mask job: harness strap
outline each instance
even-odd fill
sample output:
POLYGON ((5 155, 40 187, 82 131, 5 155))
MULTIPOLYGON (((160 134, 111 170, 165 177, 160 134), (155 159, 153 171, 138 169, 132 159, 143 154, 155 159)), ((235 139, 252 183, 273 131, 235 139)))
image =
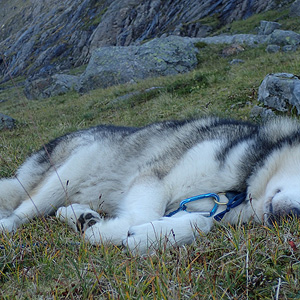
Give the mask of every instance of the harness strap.
POLYGON ((221 221, 225 214, 231 210, 231 208, 237 207, 239 205, 246 200, 247 196, 247 193, 245 192, 241 193, 237 193, 229 192, 225 194, 226 196, 229 200, 227 204, 227 206, 225 210, 213 217, 217 222, 221 221))

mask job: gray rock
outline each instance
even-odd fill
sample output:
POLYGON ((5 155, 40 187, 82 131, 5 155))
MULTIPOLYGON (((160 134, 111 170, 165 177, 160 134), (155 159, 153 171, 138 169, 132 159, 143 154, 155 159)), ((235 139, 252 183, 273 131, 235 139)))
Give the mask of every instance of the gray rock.
POLYGON ((271 109, 262 107, 255 105, 252 109, 250 113, 250 117, 253 119, 260 119, 264 121, 265 121, 276 116, 276 115, 271 109))
POLYGON ((298 48, 298 46, 292 45, 286 45, 282 47, 282 51, 285 52, 295 52, 298 48))
POLYGON ((288 110, 290 106, 296 107, 298 114, 300 114, 300 81, 298 77, 292 74, 286 73, 278 73, 274 74, 268 74, 264 79, 258 90, 258 101, 269 107, 274 108, 279 111, 284 112, 288 110))
POLYGON ((275 30, 270 36, 268 42, 270 44, 274 44, 283 46, 286 45, 291 45, 295 46, 300 44, 300 34, 297 33, 292 31, 279 30, 275 30))
POLYGON ((250 117, 253 118, 255 118, 259 117, 264 109, 263 107, 256 105, 255 105, 252 109, 250 113, 250 117))
POLYGON ((279 45, 275 45, 271 44, 272 45, 268 45, 266 48, 266 52, 271 53, 276 53, 280 51, 281 47, 279 45))
POLYGON ((300 15, 300 0, 296 0, 295 3, 294 1, 290 8, 290 12, 289 13, 290 17, 299 17, 300 15))
POLYGON ((78 76, 63 74, 56 74, 52 76, 53 82, 53 83, 48 89, 51 96, 60 95, 65 93, 68 91, 72 90, 76 90, 79 82, 79 78, 78 76))
POLYGON ((264 108, 260 116, 261 116, 262 120, 264 121, 269 119, 272 118, 276 117, 276 114, 271 110, 272 109, 264 108))
POLYGON ((281 26, 282 25, 276 22, 273 22, 261 20, 260 25, 258 32, 259 35, 268 35, 274 32, 274 30, 279 29, 281 26))
POLYGON ((189 71, 196 67, 197 63, 197 56, 198 50, 189 40, 175 36, 171 36, 166 38, 157 38, 140 46, 116 47, 103 47, 95 50, 87 67, 85 72, 80 76, 79 91, 83 92, 100 87, 107 87, 112 85, 125 83, 147 78, 159 76, 172 75, 189 71))
POLYGON ((71 90, 76 90, 78 85, 79 80, 78 76, 69 75, 65 74, 56 74, 52 76, 46 76, 45 78, 41 78, 34 80, 30 81, 30 80, 26 82, 24 91, 27 98, 30 99, 40 99, 63 94, 71 90))
POLYGON ((53 78, 50 76, 46 76, 46 77, 33 80, 27 80, 25 84, 24 91, 24 93, 27 98, 28 99, 32 100, 33 99, 40 99, 52 96, 47 91, 49 87, 53 84, 53 78))
POLYGON ((222 35, 210 37, 199 38, 197 39, 195 38, 196 41, 203 42, 209 44, 244 44, 250 46, 255 46, 255 45, 267 43, 269 39, 269 36, 265 35, 245 34, 238 34, 234 35, 222 35))
POLYGON ((15 126, 15 119, 12 118, 4 114, 0 113, 0 130, 7 129, 13 129, 15 126))

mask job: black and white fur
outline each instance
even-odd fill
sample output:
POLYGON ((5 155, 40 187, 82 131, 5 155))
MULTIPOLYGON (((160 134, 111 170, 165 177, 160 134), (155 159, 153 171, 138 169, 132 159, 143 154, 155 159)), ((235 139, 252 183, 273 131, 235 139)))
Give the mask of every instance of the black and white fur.
MULTIPOLYGON (((215 118, 205 118, 191 121, 173 121, 158 123, 139 128, 100 126, 72 133, 56 139, 28 158, 18 170, 14 178, 0 180, 0 230, 11 232, 34 217, 51 214, 57 210, 57 217, 75 229, 83 233, 85 238, 93 244, 106 243, 122 244, 130 249, 143 253, 151 246, 157 246, 162 238, 167 237, 169 245, 175 242, 179 245, 192 242, 199 232, 208 232, 213 225, 213 219, 202 216, 198 211, 210 211, 214 203, 211 198, 190 203, 189 208, 193 213, 181 212, 171 217, 163 217, 169 212, 175 210, 183 199, 204 193, 221 193, 229 191, 248 192, 246 201, 226 214, 222 222, 236 223, 240 221, 245 222, 252 218, 259 222, 271 223, 276 217, 293 214, 300 215, 300 125, 295 121, 284 119, 273 120, 262 126, 257 126, 249 123, 215 118), (95 211, 100 210, 106 214, 105 219, 95 211)), ((226 206, 220 205, 217 212, 224 210, 226 206)), ((222 202, 226 201, 225 196, 220 196, 222 202)))

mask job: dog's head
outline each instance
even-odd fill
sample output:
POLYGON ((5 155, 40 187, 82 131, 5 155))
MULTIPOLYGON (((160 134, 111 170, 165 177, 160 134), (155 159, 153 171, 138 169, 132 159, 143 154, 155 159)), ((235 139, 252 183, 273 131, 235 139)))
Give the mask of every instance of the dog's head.
POLYGON ((268 225, 271 226, 276 222, 280 222, 282 218, 288 218, 293 217, 300 219, 300 147, 298 148, 290 148, 287 150, 280 153, 275 153, 267 162, 256 175, 252 175, 252 179, 250 187, 250 193, 252 192, 253 199, 251 202, 252 215, 254 213, 256 218, 268 225))

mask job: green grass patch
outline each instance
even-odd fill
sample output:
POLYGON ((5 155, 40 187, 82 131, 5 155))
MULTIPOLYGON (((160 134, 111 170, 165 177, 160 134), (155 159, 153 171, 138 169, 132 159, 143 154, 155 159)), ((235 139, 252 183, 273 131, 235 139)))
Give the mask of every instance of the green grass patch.
POLYGON ((259 225, 250 224, 246 226, 218 226, 206 236, 200 236, 193 245, 165 250, 163 245, 152 256, 140 257, 132 256, 113 246, 92 246, 81 241, 79 236, 53 218, 48 218, 43 221, 39 220, 23 227, 13 237, 1 236, 0 281, 1 287, 0 294, 2 299, 33 299, 49 297, 56 299, 220 299, 275 299, 277 292, 281 299, 296 299, 300 298, 298 281, 300 275, 299 249, 293 250, 291 242, 299 246, 300 238, 299 222, 288 222, 270 229, 259 225))

